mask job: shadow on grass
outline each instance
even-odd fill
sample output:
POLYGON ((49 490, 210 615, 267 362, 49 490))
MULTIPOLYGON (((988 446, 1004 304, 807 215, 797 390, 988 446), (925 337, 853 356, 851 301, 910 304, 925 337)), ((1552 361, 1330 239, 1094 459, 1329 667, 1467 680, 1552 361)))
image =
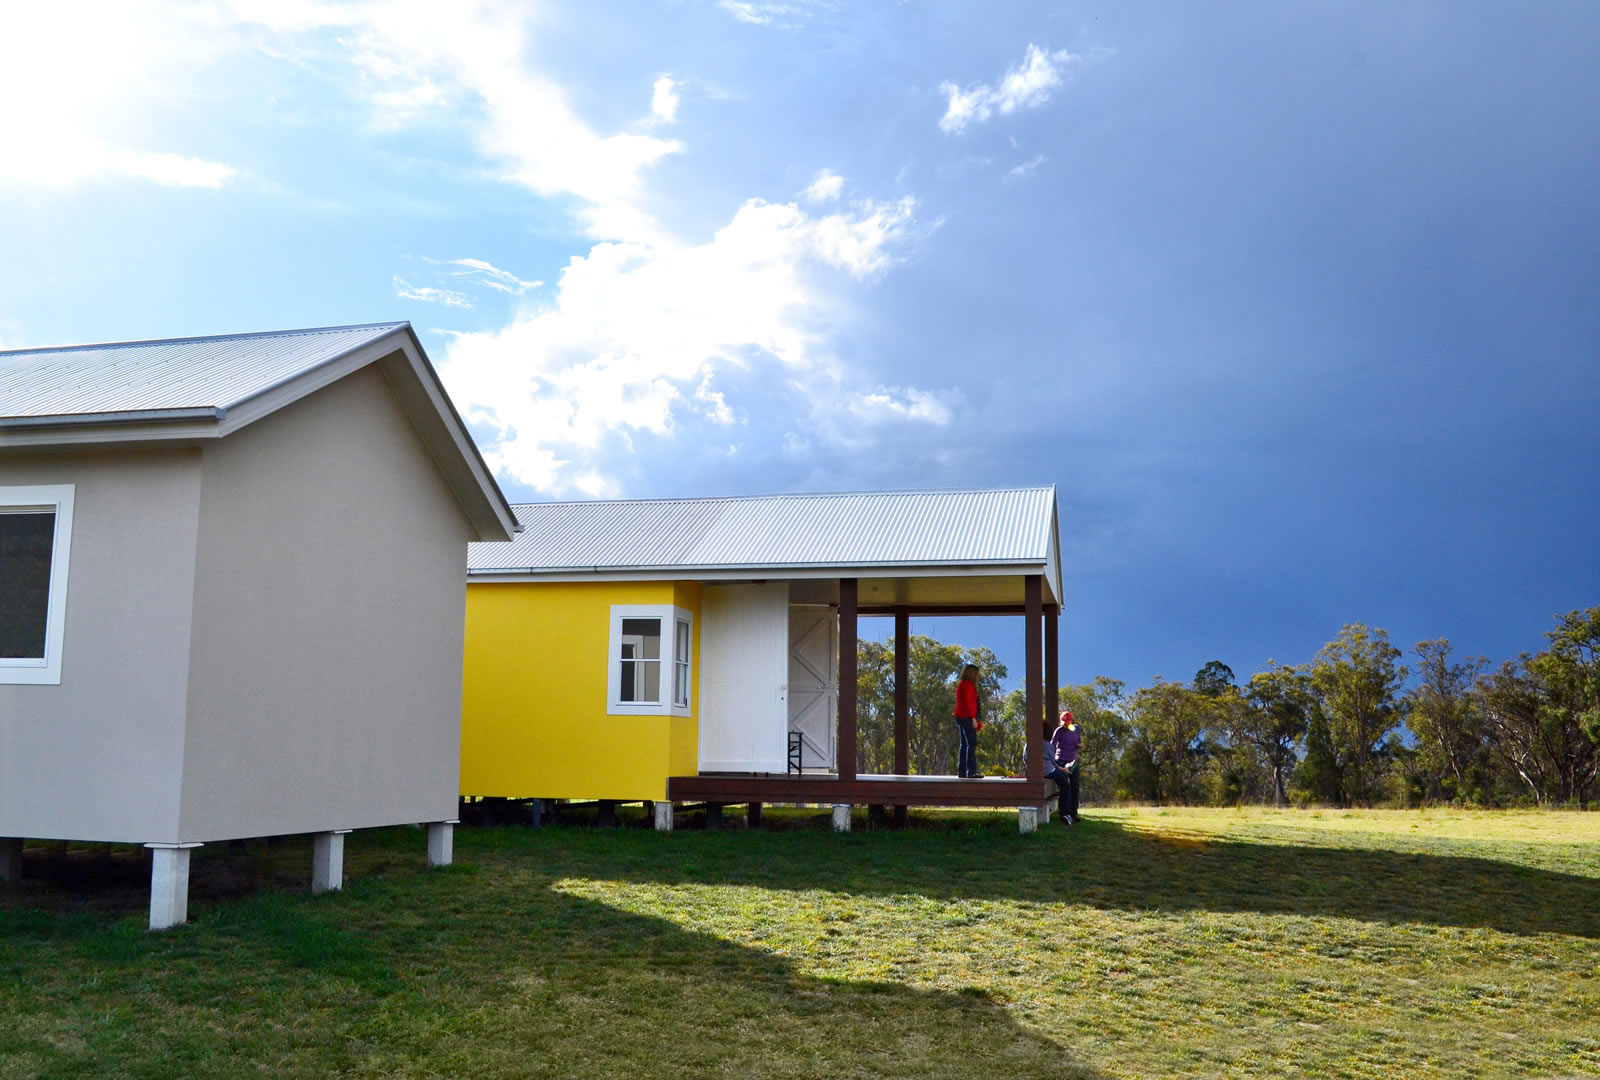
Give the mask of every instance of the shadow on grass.
POLYGON ((172 934, 145 934, 131 917, 113 921, 106 913, 0 909, 0 970, 20 977, 5 1002, 17 1034, 0 1037, 0 1076, 11 1066, 41 1077, 80 1075, 87 1067, 129 1075, 231 1076, 262 1068, 276 1075, 479 1075, 541 1077, 761 1076, 766 1077, 1097 1077, 1053 1041, 1020 1025, 1003 1005, 981 992, 951 992, 810 976, 784 957, 559 891, 548 867, 517 858, 493 866, 352 880, 345 895, 315 898, 282 893, 196 906, 195 925, 172 934))
POLYGON ((523 910, 507 912, 511 940, 484 943, 505 950, 492 978, 504 984, 495 1008, 479 1010, 454 1034, 448 1052, 463 1072, 515 1073, 517 1062, 541 1062, 533 1074, 555 1076, 970 1077, 976 1075, 1093 1079, 1099 1074, 1074 1062, 1060 1045, 1018 1024, 1004 1007, 985 993, 919 990, 892 983, 823 978, 801 974, 786 957, 685 929, 672 921, 629 913, 596 901, 549 890, 530 898, 523 910))
MULTIPOLYGON (((811 830, 706 833, 665 836, 577 831, 554 845, 532 838, 544 859, 553 845, 569 863, 559 871, 668 883, 741 884, 793 890, 816 889, 869 895, 912 894, 935 898, 990 898, 1048 902, 1066 901, 1127 910, 1242 912, 1349 918, 1374 922, 1486 928, 1518 935, 1552 933, 1600 939, 1600 880, 1472 855, 1456 856, 1374 849, 1317 847, 1164 836, 1090 818, 1069 829, 1053 823, 1033 837, 1017 837, 1014 820, 974 826, 839 836, 811 830)), ((464 843, 495 842, 468 832, 464 843)))

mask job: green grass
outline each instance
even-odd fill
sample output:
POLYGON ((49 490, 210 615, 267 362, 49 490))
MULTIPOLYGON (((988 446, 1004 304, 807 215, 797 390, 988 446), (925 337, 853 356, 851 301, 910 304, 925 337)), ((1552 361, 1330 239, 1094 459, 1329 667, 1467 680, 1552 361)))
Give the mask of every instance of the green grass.
POLYGON ((142 892, 0 891, 0 1076, 902 1076, 909 1077, 1386 1076, 1600 1076, 1600 814, 1338 811, 1092 810, 1083 825, 1018 838, 1014 814, 917 814, 911 831, 833 835, 817 812, 769 812, 770 830, 656 834, 640 828, 458 831, 456 868, 424 871, 422 835, 410 829, 351 834, 344 894, 303 896, 309 845, 291 842, 249 862, 269 888, 232 899, 195 899, 189 928, 156 936, 142 931, 142 892))

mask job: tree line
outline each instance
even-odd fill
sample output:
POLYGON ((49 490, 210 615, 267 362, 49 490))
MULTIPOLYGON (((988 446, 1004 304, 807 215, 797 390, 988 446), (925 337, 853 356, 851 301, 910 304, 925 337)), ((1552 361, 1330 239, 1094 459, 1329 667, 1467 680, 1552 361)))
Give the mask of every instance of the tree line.
MULTIPOLYGON (((1228 664, 1213 659, 1185 683, 1162 679, 1130 692, 1122 681, 1103 677, 1060 688, 1057 710, 1070 708, 1084 729, 1083 792, 1085 800, 1230 805, 1244 803, 1310 803, 1353 806, 1426 804, 1580 806, 1600 794, 1600 606, 1558 617, 1547 648, 1493 665, 1484 657, 1457 657, 1447 638, 1419 641, 1408 656, 1380 629, 1348 624, 1307 663, 1282 665, 1272 660, 1241 684, 1228 664)), ((909 641, 909 760, 913 774, 954 773, 956 738, 951 719, 956 676, 967 662, 979 666, 984 727, 978 749, 980 771, 993 775, 1023 772, 1024 691, 1004 691, 1007 670, 987 647, 970 649, 914 634, 909 641)), ((859 645, 858 770, 893 772, 894 643, 862 641, 859 645)))

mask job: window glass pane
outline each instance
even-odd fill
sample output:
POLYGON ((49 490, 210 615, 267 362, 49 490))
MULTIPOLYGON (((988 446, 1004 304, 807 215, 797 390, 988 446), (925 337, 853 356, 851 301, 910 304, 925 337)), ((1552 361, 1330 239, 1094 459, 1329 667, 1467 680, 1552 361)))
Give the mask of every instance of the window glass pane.
POLYGON ((56 514, 48 512, 0 513, 0 659, 40 659, 44 657, 51 562, 56 514))
POLYGON ((687 622, 679 620, 675 626, 674 677, 674 704, 687 707, 689 700, 689 667, 691 640, 690 626, 687 622))
POLYGON ((623 702, 656 703, 660 702, 660 660, 634 660, 624 659, 621 664, 621 673, 618 699, 623 702))
POLYGON ((623 658, 659 660, 661 654, 661 620, 657 618, 623 618, 622 625, 623 658), (631 655, 628 648, 630 644, 634 647, 631 655))
POLYGON ((617 700, 624 702, 659 703, 661 699, 661 619, 648 617, 622 619, 620 676, 617 700))

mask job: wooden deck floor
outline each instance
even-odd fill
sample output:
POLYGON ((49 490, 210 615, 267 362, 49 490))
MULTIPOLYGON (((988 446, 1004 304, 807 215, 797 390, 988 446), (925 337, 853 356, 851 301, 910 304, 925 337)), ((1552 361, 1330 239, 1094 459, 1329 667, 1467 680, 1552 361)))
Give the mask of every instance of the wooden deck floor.
POLYGON ((712 773, 669 778, 667 792, 670 802, 745 803, 809 803, 894 806, 1013 807, 1036 805, 1054 797, 1055 785, 1047 781, 1031 783, 1027 779, 1008 777, 962 779, 951 776, 913 776, 863 774, 852 780, 842 780, 835 774, 712 773))

